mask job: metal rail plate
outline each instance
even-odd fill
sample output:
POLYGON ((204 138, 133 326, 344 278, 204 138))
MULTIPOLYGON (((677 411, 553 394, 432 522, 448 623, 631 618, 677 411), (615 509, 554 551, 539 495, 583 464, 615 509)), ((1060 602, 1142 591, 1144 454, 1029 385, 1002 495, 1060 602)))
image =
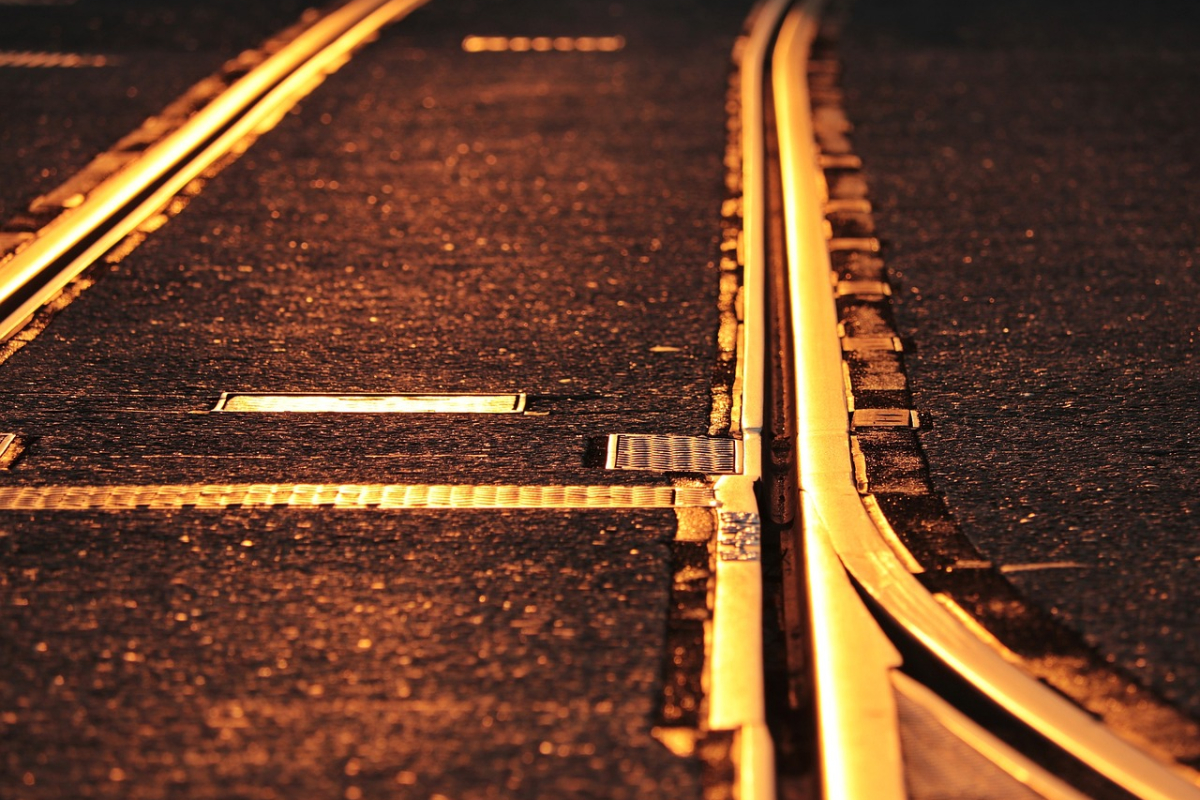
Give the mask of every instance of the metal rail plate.
POLYGON ((343 395, 298 393, 252 394, 224 392, 212 412, 261 413, 461 413, 494 414, 522 413, 525 409, 526 397, 525 393, 492 395, 480 394, 351 394, 343 395))
POLYGON ((909 409, 891 408, 883 409, 858 409, 853 412, 852 423, 854 428, 869 427, 883 427, 916 429, 920 427, 918 412, 909 409))

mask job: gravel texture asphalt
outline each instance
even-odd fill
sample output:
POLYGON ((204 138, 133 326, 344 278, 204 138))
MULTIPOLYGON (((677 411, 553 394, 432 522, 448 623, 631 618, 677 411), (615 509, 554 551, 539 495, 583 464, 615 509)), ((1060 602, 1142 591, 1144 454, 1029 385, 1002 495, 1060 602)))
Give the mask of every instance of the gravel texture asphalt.
MULTIPOLYGON (((217 178, 176 218, 113 268, 4 365, 1 427, 19 432, 28 445, 2 484, 233 482, 664 483, 663 477, 607 472, 594 460, 596 442, 617 431, 706 434, 716 350, 716 292, 729 53, 746 9, 726 4, 434 4, 385 32, 217 178), (548 416, 468 418, 202 414, 223 391, 416 392, 523 392, 548 416), (464 53, 465 34, 625 35, 620 53, 464 53)), ((673 754, 649 736, 660 712, 675 517, 673 511, 325 513, 282 510, 3 513, 3 617, 0 795, 50 798, 72 791, 110 797, 447 796, 459 798, 700 796, 701 762, 673 754)), ((164 96, 190 83, 163 57, 164 96)))
POLYGON ((120 138, 232 57, 297 21, 305 5, 297 0, 270 0, 250 4, 223 0, 200 0, 183 4, 83 0, 69 4, 0 5, 0 51, 74 54, 106 57, 105 67, 0 68, 0 175, 0 219, 21 212, 30 201, 59 184, 120 138))
POLYGON ((849 103, 897 290, 899 322, 918 347, 907 361, 918 408, 934 422, 921 436, 937 483, 966 532, 1027 596, 1075 629, 1104 656, 1195 717, 1200 708, 1200 539, 1197 535, 1200 404, 1200 280, 1196 225, 1200 203, 1195 158, 1200 146, 1194 93, 1200 82, 1200 19, 1194 6, 1178 3, 1105 5, 1079 2, 966 4, 935 2, 888 4, 865 0, 854 4, 843 42, 849 103))

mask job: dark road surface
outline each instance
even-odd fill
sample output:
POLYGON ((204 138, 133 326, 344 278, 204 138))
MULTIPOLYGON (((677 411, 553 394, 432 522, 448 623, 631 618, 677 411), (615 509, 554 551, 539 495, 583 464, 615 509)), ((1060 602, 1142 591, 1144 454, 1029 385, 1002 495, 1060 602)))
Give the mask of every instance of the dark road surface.
POLYGON ((228 0, 200 0, 183 4, 86 0, 67 4, 0 5, 0 51, 73 54, 104 58, 104 66, 65 68, 7 68, 0 80, 0 176, 0 220, 19 212, 38 195, 60 184, 95 156, 228 60, 296 21, 306 5, 296 0, 241 3, 228 0))
POLYGON ((111 513, 74 513, 5 522, 6 622, 5 740, 5 796, 228 797, 310 796, 593 797, 697 796, 695 766, 652 741, 646 722, 655 716, 662 656, 662 612, 667 600, 673 512, 345 512, 334 520, 326 510, 140 512, 123 518, 117 533, 111 513), (36 776, 35 786, 20 785, 26 771, 36 776))
MULTIPOLYGON (((29 446, 0 483, 26 485, 299 482, 671 485, 664 476, 606 471, 595 450, 611 432, 707 434, 716 353, 718 258, 729 54, 746 9, 570 4, 458 5, 435 2, 387 31, 207 186, 183 213, 122 261, 4 365, 0 429, 18 431, 29 446), (204 414, 224 392, 527 392, 531 414, 497 416, 204 414), (625 36, 619 53, 464 53, 465 35, 625 36)), ((675 511, 661 510, 451 512, 272 510, 3 513, 0 528, 4 557, 0 793, 6 796, 339 797, 700 797, 702 764, 651 739, 651 729, 674 714, 695 728, 700 708, 664 709, 663 659, 693 662, 697 687, 704 646, 698 620, 687 652, 668 655, 667 616, 675 578, 675 511)), ((204 74, 233 41, 259 34, 246 28, 194 34, 205 55, 180 70, 156 56, 164 100, 204 74)), ((68 171, 85 145, 15 129, 28 163, 37 155, 68 171)), ((37 185, 28 169, 4 164, 10 210, 37 185)), ((6 74, 6 90, 23 95, 42 74, 6 74)), ((134 125, 142 107, 95 135, 110 140, 134 125)))
MULTIPOLYGON (((728 435, 713 423, 720 395, 720 270, 731 49, 750 4, 677 0, 652 3, 432 1, 359 52, 135 249, 98 267, 95 282, 22 349, 7 345, 0 360, 0 432, 19 436, 20 458, 0 467, 0 491, 25 486, 62 500, 58 487, 267 484, 452 484, 671 488, 679 475, 604 469, 603 448, 610 433, 728 435), (211 413, 223 393, 525 393, 528 414, 211 413), (469 52, 466 36, 623 37, 615 52, 469 52)), ((712 573, 708 541, 687 540, 687 512, 668 507, 480 510, 277 508, 0 511, 0 797, 657 798, 722 798, 731 769, 725 733, 686 747, 704 728, 702 684, 712 573)), ((987 4, 854 2, 841 42, 848 102, 909 350, 905 356, 933 479, 971 542, 1016 588, 1115 665, 1192 717, 1200 717, 1200 490, 1195 479, 1200 443, 1197 132, 1200 14, 1185 4, 1109 9, 1073 0, 987 4)), ((0 6, 0 50, 104 54, 104 67, 0 68, 0 222, 10 219, 222 64, 298 20, 302 3, 84 1, 0 6)))
POLYGON ((922 435, 936 483, 967 534, 1022 592, 1076 630, 1103 655, 1190 713, 1200 716, 1200 490, 1196 480, 1200 443, 1200 260, 1196 224, 1200 201, 1195 169, 1200 137, 1194 97, 1200 82, 1200 20, 1193 5, 1180 3, 1103 5, 1077 2, 982 4, 857 2, 843 42, 849 111, 873 190, 879 228, 896 281, 902 330, 918 347, 907 359, 917 408, 934 422, 922 435))

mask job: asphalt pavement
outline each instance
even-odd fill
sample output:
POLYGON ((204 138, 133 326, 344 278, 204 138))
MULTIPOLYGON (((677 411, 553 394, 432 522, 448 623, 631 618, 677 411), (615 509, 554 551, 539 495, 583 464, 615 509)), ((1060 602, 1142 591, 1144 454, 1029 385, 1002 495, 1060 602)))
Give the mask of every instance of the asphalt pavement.
POLYGON ((83 67, 4 67, 0 87, 0 176, 0 219, 19 213, 40 194, 59 185, 111 145, 236 55, 297 21, 306 5, 296 0, 269 0, 252 4, 215 0, 184 3, 80 1, 69 3, 0 4, 0 52, 73 55, 88 59, 83 67))
MULTIPOLYGON (((179 215, 116 264, 3 366, 1 428, 19 433, 26 448, 0 484, 30 486, 273 483, 395 483, 672 485, 668 476, 607 470, 598 455, 611 432, 708 434, 717 351, 717 293, 729 55, 746 9, 722 4, 432 4, 389 29, 220 174, 179 215), (529 415, 208 414, 223 392, 414 393, 526 392, 529 415), (461 43, 467 35, 624 36, 618 52, 467 52, 461 43)), ((697 753, 677 755, 651 736, 659 724, 699 725, 700 699, 664 685, 667 664, 686 664, 698 688, 704 648, 701 620, 668 629, 681 581, 699 581, 697 611, 704 612, 706 561, 682 564, 674 510, 387 511, 281 509, 4 512, 0 517, 3 572, 2 794, 15 797, 377 797, 700 797, 708 769, 697 753)), ((156 99, 184 88, 255 32, 199 25, 154 65, 163 75, 156 99)), ((40 133, 49 123, 14 132, 30 159, 67 171, 92 144, 40 133)), ((27 198, 34 167, 3 165, 13 205, 27 198)), ((99 142, 135 125, 141 106, 95 134, 99 142)))
MULTIPOLYGON (((712 434, 729 53, 747 8, 732 3, 433 2, 373 42, 201 189, 184 210, 112 264, 35 339, 0 363, 0 432, 19 436, 20 458, 0 469, 0 487, 32 486, 53 504, 63 488, 95 485, 406 484, 672 486, 673 476, 604 469, 603 450, 610 433, 712 434), (526 414, 267 414, 211 412, 223 393, 525 393, 526 414), (513 37, 622 37, 613 49, 511 47, 513 37), (510 42, 496 52, 463 46, 468 35, 510 42)), ((672 508, 455 510, 278 508, 0 511, 0 796, 37 797, 699 797, 717 792, 723 755, 663 746, 656 728, 699 728, 708 564, 703 546, 676 540, 680 519, 672 508)), ((1200 717, 1200 542, 1195 535, 1200 296, 1196 284, 1198 13, 1182 4, 1111 8, 1082 3, 905 4, 855 3, 841 41, 848 105, 896 292, 909 376, 933 479, 966 535, 1015 587, 1109 662, 1194 717, 1200 717)), ((0 68, 0 216, 7 220, 230 58, 296 21, 298 4, 80 2, 0 6, 0 50, 104 54, 104 66, 0 68)))
POLYGON ((871 186, 878 228, 894 280, 901 331, 916 345, 906 358, 916 407, 931 423, 921 435, 935 483, 966 534, 1026 597, 1079 634, 1099 655, 1196 718, 1200 710, 1200 539, 1197 535, 1200 402, 1200 279, 1198 275, 1196 154, 1200 151, 1194 94, 1200 78, 1200 18, 1189 4, 995 3, 881 3, 855 2, 842 41, 849 114, 871 186))

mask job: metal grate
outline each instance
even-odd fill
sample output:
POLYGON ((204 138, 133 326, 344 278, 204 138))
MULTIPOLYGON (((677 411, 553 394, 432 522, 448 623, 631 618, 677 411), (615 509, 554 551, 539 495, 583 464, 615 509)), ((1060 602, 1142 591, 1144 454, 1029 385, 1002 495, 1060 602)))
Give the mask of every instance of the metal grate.
POLYGON ((742 468, 742 449, 740 441, 734 439, 663 435, 629 434, 611 434, 608 440, 607 469, 667 472, 690 472, 711 475, 740 473, 742 468))
POLYGON ((264 413, 466 413, 489 414, 522 413, 525 409, 526 394, 368 394, 338 395, 295 393, 249 394, 224 392, 212 412, 264 413))
POLYGON ((549 485, 413 485, 391 484, 218 484, 0 487, 0 510, 30 511, 167 509, 192 508, 265 507, 368 509, 617 508, 715 507, 716 501, 712 489, 698 487, 549 485))

